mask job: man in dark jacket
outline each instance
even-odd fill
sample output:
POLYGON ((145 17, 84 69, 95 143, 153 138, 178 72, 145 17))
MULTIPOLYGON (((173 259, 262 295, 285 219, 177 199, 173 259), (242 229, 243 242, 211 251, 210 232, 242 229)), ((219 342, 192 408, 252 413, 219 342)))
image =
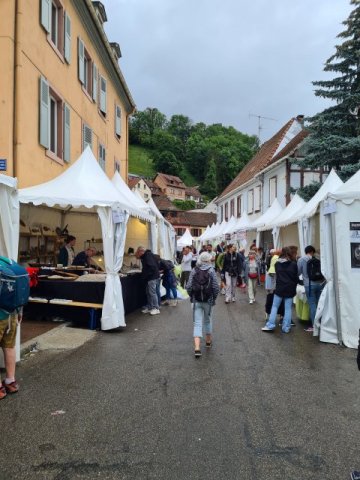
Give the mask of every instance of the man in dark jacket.
POLYGON ((227 248, 227 252, 225 253, 222 272, 221 273, 225 281, 225 303, 235 302, 235 298, 236 286, 238 279, 242 273, 243 267, 242 257, 236 252, 236 246, 231 244, 227 248))
POLYGON ((150 313, 151 315, 155 315, 160 313, 158 296, 157 293, 157 286, 160 281, 159 264, 154 254, 150 250, 146 250, 144 247, 140 246, 137 250, 135 256, 141 260, 142 264, 142 277, 146 284, 146 293, 148 305, 142 310, 142 313, 150 313))

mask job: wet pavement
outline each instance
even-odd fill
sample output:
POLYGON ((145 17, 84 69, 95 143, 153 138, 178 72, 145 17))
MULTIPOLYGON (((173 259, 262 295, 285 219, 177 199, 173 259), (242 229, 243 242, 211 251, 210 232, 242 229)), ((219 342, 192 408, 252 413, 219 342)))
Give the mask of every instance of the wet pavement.
POLYGON ((360 470, 360 373, 357 369, 355 351, 319 342, 304 330, 299 321, 290 334, 263 333, 265 296, 261 288, 255 305, 249 305, 246 296, 238 291, 236 304, 225 305, 222 296, 215 307, 214 346, 198 360, 193 357, 191 309, 187 300, 174 307, 163 307, 161 314, 153 317, 138 312, 128 316, 126 329, 116 332, 100 332, 82 346, 73 350, 40 352, 25 359, 18 368, 17 376, 22 385, 19 393, 0 402, 0 444, 1 460, 0 479, 70 480, 75 479, 154 479, 329 480, 349 479, 351 470, 360 470))

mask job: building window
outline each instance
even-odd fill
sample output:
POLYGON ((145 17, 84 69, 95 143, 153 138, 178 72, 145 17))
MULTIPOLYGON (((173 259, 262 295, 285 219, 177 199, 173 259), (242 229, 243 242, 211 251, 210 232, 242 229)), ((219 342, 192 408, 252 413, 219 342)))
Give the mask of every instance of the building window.
POLYGON ((40 144, 46 148, 48 152, 60 159, 70 162, 70 108, 56 92, 51 87, 44 77, 40 77, 39 105, 40 125, 39 140, 40 144))
POLYGON ((254 212, 259 212, 261 209, 261 186, 258 186, 254 188, 254 212))
POLYGON ((224 217, 224 208, 222 205, 220 208, 220 222, 222 222, 224 217))
POLYGON ((119 174, 121 169, 120 167, 120 163, 119 161, 115 159, 114 162, 114 172, 119 172, 119 174))
POLYGON ((238 218, 241 217, 242 209, 242 205, 241 196, 240 194, 237 198, 237 216, 238 218))
POLYGON ((230 202, 230 217, 235 215, 235 202, 233 198, 230 202))
POLYGON ((186 229, 184 228, 175 228, 176 232, 178 236, 182 236, 185 233, 186 229))
POLYGON ((228 204, 226 201, 225 206, 225 221, 229 220, 228 219, 228 204))
POLYGON ((100 144, 99 145, 99 155, 98 160, 100 165, 104 172, 106 171, 106 150, 104 145, 100 144))
POLYGON ((145 193, 144 194, 144 199, 148 199, 149 197, 149 195, 145 193))
POLYGON ((105 117, 107 112, 107 84, 106 79, 102 76, 100 74, 100 96, 99 109, 103 116, 105 117))
POLYGON ((98 69, 96 65, 93 61, 89 52, 86 48, 84 42, 78 37, 78 76, 81 83, 84 89, 89 96, 96 103, 98 99, 98 69))
POLYGON ((277 178, 276 176, 269 179, 269 205, 271 205, 277 196, 277 178))
POLYGON ((248 191, 247 206, 247 213, 249 214, 253 213, 254 205, 253 207, 254 199, 254 193, 253 189, 252 189, 248 191))
POLYGON ((192 236, 197 237, 199 237, 201 234, 201 229, 196 228, 192 228, 190 231, 192 236))

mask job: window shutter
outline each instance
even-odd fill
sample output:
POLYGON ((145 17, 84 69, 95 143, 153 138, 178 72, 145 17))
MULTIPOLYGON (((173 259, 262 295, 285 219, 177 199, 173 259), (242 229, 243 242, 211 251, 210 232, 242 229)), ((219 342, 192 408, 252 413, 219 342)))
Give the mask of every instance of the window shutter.
POLYGON ((115 110, 115 133, 119 138, 121 135, 121 109, 120 107, 116 105, 115 110))
POLYGON ((86 83, 85 82, 85 70, 84 51, 84 44, 80 38, 78 40, 78 61, 79 79, 82 84, 86 83))
POLYGON ((67 162, 70 162, 70 107, 66 104, 64 104, 64 110, 63 114, 64 118, 64 136, 63 155, 63 160, 67 162))
POLYGON ((102 169, 105 171, 106 153, 105 147, 103 145, 99 144, 99 163, 102 169))
POLYGON ((49 129, 50 107, 49 85, 44 77, 40 77, 40 90, 39 94, 40 100, 40 108, 39 115, 40 119, 39 126, 39 140, 41 145, 48 149, 49 147, 49 129))
POLYGON ((92 97, 95 103, 96 102, 97 104, 98 98, 98 69, 95 63, 93 63, 93 81, 92 85, 93 85, 92 97))
POLYGON ((106 88, 107 86, 106 81, 101 75, 100 80, 100 111, 106 114, 106 88))
POLYGON ((51 0, 41 0, 41 23, 45 30, 49 33, 50 33, 50 25, 51 5, 51 0))
POLYGON ((89 127, 85 124, 83 124, 83 151, 85 150, 88 145, 89 145, 92 150, 92 131, 90 127, 89 127))
POLYGON ((65 15, 64 20, 65 20, 64 45, 64 56, 67 63, 70 64, 71 56, 71 22, 70 18, 66 12, 65 11, 65 15))

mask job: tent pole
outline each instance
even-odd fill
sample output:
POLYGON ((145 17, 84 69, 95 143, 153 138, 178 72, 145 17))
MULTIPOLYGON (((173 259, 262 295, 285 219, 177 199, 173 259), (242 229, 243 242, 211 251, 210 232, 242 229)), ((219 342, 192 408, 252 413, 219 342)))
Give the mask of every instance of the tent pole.
POLYGON ((336 242, 336 231, 335 227, 334 214, 332 213, 328 216, 330 216, 331 228, 332 246, 333 268, 333 274, 334 290, 336 310, 336 319, 338 336, 339 344, 341 345, 343 344, 341 322, 340 311, 339 296, 338 273, 338 268, 336 242))

